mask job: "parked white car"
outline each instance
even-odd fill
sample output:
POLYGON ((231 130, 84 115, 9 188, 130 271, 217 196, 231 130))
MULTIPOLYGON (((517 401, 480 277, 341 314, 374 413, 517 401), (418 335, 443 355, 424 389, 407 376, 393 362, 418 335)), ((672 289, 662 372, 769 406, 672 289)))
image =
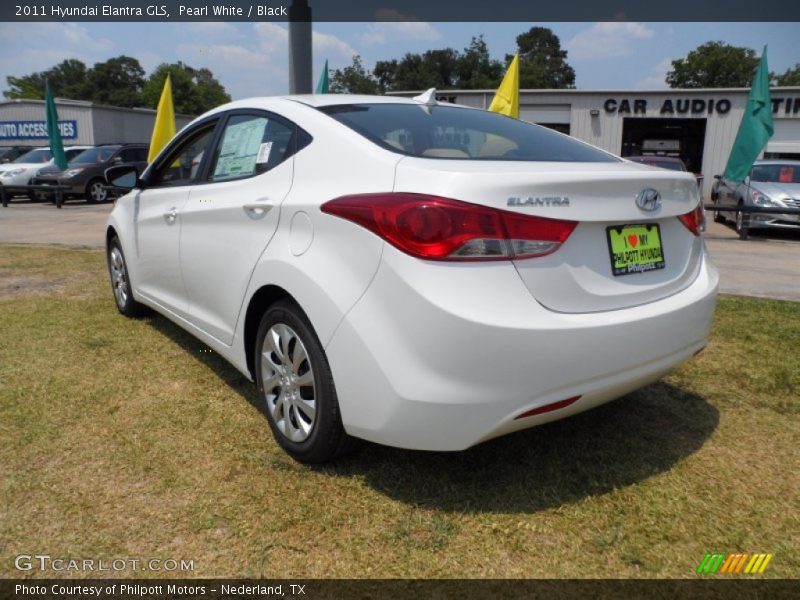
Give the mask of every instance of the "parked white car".
MULTIPOLYGON (((29 184, 30 180, 38 174, 40 170, 54 164, 54 160, 49 147, 42 147, 30 150, 13 161, 0 165, 0 185, 11 186, 24 186, 29 184)), ((68 162, 85 150, 93 146, 68 146, 63 148, 68 162)), ((29 195, 33 198, 33 191, 29 195)))
POLYGON ((658 380, 707 345, 719 280, 701 239, 702 209, 694 176, 630 163, 560 133, 485 111, 430 101, 430 95, 416 98, 327 95, 248 99, 221 106, 188 124, 140 177, 131 166, 108 169, 109 182, 132 190, 118 200, 107 222, 108 264, 116 305, 128 317, 152 307, 202 340, 258 384, 275 439, 292 456, 303 462, 322 462, 340 456, 356 437, 398 447, 429 450, 460 450, 497 436, 578 413, 658 380))

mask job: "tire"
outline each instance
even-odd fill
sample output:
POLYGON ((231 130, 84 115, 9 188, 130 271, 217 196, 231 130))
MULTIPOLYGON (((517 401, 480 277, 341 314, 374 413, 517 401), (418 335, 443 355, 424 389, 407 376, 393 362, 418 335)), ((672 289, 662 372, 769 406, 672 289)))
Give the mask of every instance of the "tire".
POLYGON ((104 202, 108 200, 108 190, 105 189, 105 184, 103 180, 96 177, 88 182, 85 189, 85 196, 87 203, 92 203, 92 204, 104 202))
POLYGON ((356 447, 357 441, 346 434, 343 427, 334 382, 323 348, 306 315, 293 301, 281 300, 270 307, 262 318, 256 339, 255 356, 256 379, 259 393, 264 400, 268 422, 277 443, 298 462, 309 464, 319 464, 331 461, 348 453, 356 447))
MULTIPOLYGON (((714 214, 714 221, 717 223, 727 223, 727 218, 725 213, 717 210, 714 214)), ((712 194, 712 198, 715 205, 719 204, 718 200, 719 200, 718 196, 712 194)))
POLYGON ((138 302, 133 298, 130 280, 124 255, 118 237, 113 237, 110 241, 107 248, 107 263, 112 290, 117 308, 121 314, 132 319, 145 315, 149 311, 146 306, 138 302))
MULTIPOLYGON (((741 210, 737 210, 735 214, 735 218, 734 227, 736 232, 741 240, 747 239, 748 235, 748 228, 743 227, 744 212, 741 210)), ((736 208, 741 209, 744 205, 740 200, 736 208)))

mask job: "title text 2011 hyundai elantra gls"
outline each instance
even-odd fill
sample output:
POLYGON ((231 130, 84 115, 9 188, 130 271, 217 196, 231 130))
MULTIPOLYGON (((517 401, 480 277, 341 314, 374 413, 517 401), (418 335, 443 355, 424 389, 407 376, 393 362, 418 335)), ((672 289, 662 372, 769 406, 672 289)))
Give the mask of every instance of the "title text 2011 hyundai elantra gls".
POLYGON ((411 449, 460 450, 497 436, 581 412, 657 380, 706 345, 719 281, 700 236, 704 217, 694 176, 631 163, 546 128, 481 110, 418 99, 361 96, 323 95, 240 100, 220 107, 187 125, 141 175, 124 166, 108 170, 109 181, 131 190, 117 202, 107 224, 108 265, 117 307, 130 317, 149 306, 189 330, 257 383, 275 439, 291 455, 304 462, 330 461, 348 449, 355 438, 411 449))

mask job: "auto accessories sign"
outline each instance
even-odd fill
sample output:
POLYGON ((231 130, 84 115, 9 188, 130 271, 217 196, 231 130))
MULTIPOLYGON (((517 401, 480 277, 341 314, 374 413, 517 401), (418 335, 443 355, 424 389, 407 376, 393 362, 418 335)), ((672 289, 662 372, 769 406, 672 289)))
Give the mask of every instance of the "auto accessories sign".
MULTIPOLYGON (((0 140, 39 140, 48 138, 46 121, 43 120, 39 121, 0 121, 0 140)), ((62 139, 75 139, 77 136, 77 120, 60 120, 58 124, 62 139)))

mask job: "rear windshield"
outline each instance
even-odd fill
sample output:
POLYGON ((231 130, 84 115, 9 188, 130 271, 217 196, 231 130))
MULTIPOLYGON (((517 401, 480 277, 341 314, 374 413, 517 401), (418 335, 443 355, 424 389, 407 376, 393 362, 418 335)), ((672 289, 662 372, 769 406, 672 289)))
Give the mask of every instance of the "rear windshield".
POLYGON ((417 157, 476 160, 599 162, 618 162, 615 157, 571 138, 542 127, 487 111, 451 106, 428 107, 423 105, 378 103, 323 106, 320 110, 382 147, 403 154, 417 157))
POLYGON ((113 146, 102 146, 91 148, 82 152, 71 161, 76 164, 88 164, 103 163, 109 161, 114 154, 121 146, 111 145, 113 146))

